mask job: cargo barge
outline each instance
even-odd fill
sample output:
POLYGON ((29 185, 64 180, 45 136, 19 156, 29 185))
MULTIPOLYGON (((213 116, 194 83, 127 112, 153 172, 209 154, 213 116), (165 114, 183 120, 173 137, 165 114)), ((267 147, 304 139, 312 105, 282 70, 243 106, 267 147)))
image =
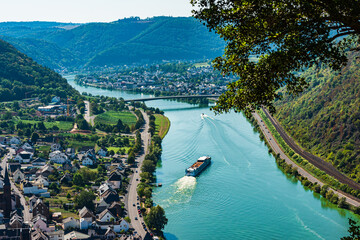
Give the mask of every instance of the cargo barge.
POLYGON ((207 156, 202 156, 204 157, 201 157, 190 167, 185 170, 185 175, 188 176, 192 176, 194 177, 198 175, 202 171, 209 165, 210 165, 211 161, 211 157, 207 156))

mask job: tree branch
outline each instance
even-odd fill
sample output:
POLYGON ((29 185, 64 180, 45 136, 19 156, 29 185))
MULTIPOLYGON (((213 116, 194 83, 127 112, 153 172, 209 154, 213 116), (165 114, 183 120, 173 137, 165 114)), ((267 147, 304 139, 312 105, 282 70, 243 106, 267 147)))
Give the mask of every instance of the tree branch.
POLYGON ((329 42, 331 42, 340 37, 352 34, 353 34, 357 33, 354 31, 348 32, 350 31, 346 32, 339 33, 335 35, 331 38, 330 37, 329 42))

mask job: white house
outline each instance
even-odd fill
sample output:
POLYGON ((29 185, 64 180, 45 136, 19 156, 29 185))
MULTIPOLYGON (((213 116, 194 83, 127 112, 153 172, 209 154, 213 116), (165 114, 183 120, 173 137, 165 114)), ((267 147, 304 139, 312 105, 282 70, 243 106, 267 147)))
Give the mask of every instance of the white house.
POLYGON ((107 153, 107 151, 103 149, 101 149, 96 153, 99 155, 103 157, 106 157, 107 153))
POLYGON ((110 222, 111 220, 115 221, 116 217, 117 216, 115 216, 107 209, 104 210, 104 211, 100 213, 98 219, 99 221, 104 223, 105 222, 110 222))
POLYGON ((101 195, 106 192, 106 191, 110 189, 111 190, 112 190, 108 183, 104 183, 98 188, 98 192, 100 196, 101 195))
POLYGON ((92 166, 94 164, 93 160, 88 157, 84 157, 86 158, 83 158, 82 163, 82 165, 87 166, 92 166))
POLYGON ((49 232, 45 233, 48 235, 49 239, 50 240, 64 240, 64 231, 62 230, 58 230, 60 231, 49 232))
POLYGON ((52 144, 50 148, 51 152, 57 151, 61 150, 61 145, 59 143, 56 143, 52 144))
POLYGON ((25 142, 21 147, 22 149, 28 152, 34 153, 34 149, 33 148, 29 143, 25 142))
POLYGON ((13 174, 13 179, 14 181, 19 183, 20 182, 25 179, 25 174, 19 169, 17 169, 13 174))
POLYGON ((33 154, 33 153, 25 151, 23 151, 19 153, 15 156, 14 160, 19 162, 20 163, 29 163, 31 161, 33 154))
POLYGON ((41 188, 48 187, 49 185, 49 181, 44 176, 40 175, 40 176, 36 178, 33 184, 35 186, 37 186, 41 188))
POLYGON ((43 189, 36 187, 38 186, 33 186, 30 182, 26 181, 23 181, 20 186, 21 190, 23 190, 23 193, 26 194, 33 194, 37 195, 39 194, 46 193, 47 191, 47 189, 43 189))
POLYGON ((10 145, 18 145, 22 142, 21 141, 18 137, 12 137, 9 142, 10 142, 10 145))
POLYGON ((122 231, 123 229, 126 233, 129 229, 129 223, 123 219, 122 219, 119 224, 114 225, 114 232, 118 233, 122 231))
POLYGON ((66 230, 66 229, 71 227, 74 228, 79 228, 80 224, 79 226, 79 220, 76 219, 72 217, 67 217, 69 218, 65 218, 63 221, 62 226, 63 224, 63 229, 66 230))
POLYGON ((66 162, 67 160, 68 162, 68 158, 65 153, 62 152, 58 150, 57 151, 51 152, 49 155, 49 157, 50 161, 60 164, 62 164, 66 162))
POLYGON ((82 218, 88 222, 91 223, 95 220, 95 217, 93 213, 89 209, 84 206, 79 212, 79 218, 82 218))
POLYGON ((90 239, 90 236, 89 235, 74 231, 73 231, 65 235, 64 236, 64 240, 68 240, 81 239, 90 239))
POLYGON ((111 183, 114 189, 119 189, 121 187, 122 179, 122 175, 120 174, 115 171, 116 172, 113 172, 110 176, 108 180, 109 183, 111 183))
POLYGON ((88 229, 89 227, 95 219, 95 217, 93 213, 88 209, 84 206, 79 212, 80 222, 80 229, 88 229))

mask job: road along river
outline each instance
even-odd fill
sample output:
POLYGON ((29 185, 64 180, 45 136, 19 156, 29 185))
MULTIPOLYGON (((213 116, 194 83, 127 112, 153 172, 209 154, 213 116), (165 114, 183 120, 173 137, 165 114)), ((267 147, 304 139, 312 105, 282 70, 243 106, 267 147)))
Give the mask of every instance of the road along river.
MULTIPOLYGON (((268 154, 268 150, 264 143, 260 141, 258 133, 254 132, 252 127, 241 114, 232 113, 216 116, 207 108, 199 108, 189 104, 163 100, 147 102, 147 106, 160 107, 171 122, 170 130, 163 141, 163 151, 161 164, 157 170, 157 181, 162 183, 163 187, 154 189, 154 202, 164 207, 169 221, 164 231, 167 239, 183 239, 187 240, 196 239, 338 239, 343 236, 347 235, 348 217, 355 217, 352 213, 338 208, 316 194, 303 188, 300 183, 282 173, 278 168, 273 157, 268 154), (208 155, 212 157, 212 163, 198 178, 184 177, 185 170, 202 155, 208 155)), ((76 85, 70 75, 69 83, 81 92, 86 92, 96 95, 103 95, 128 99, 133 98, 148 97, 148 95, 132 94, 76 85)))

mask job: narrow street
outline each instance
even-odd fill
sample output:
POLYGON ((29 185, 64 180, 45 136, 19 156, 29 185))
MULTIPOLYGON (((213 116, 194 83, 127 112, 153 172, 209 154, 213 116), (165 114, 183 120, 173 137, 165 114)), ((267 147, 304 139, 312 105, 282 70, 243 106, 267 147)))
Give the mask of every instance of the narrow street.
MULTIPOLYGON (((21 204, 23 207, 24 208, 23 211, 24 222, 28 222, 30 223, 32 215, 29 210, 29 206, 26 203, 26 201, 24 196, 22 193, 16 186, 13 182, 14 181, 10 180, 11 184, 11 188, 14 192, 20 196, 20 200, 21 204)), ((2 160, 1 162, 2 172, 2 176, 4 176, 5 172, 6 167, 7 169, 7 163, 8 157, 9 156, 5 155, 2 160)))
POLYGON ((95 116, 91 116, 90 102, 88 101, 84 101, 85 105, 85 113, 84 118, 92 127, 94 124, 94 120, 95 116))
POLYGON ((143 152, 136 159, 136 168, 132 168, 134 172, 131 178, 129 185, 129 190, 125 200, 126 200, 125 207, 127 207, 127 214, 131 220, 131 224, 136 232, 143 238, 145 237, 146 233, 141 223, 144 222, 143 217, 140 217, 138 213, 137 205, 140 201, 137 200, 138 195, 137 194, 137 186, 140 181, 140 169, 145 156, 148 152, 151 136, 148 132, 149 126, 149 118, 145 112, 141 110, 145 121, 145 125, 141 130, 141 136, 143 147, 143 152), (139 220, 135 220, 135 216, 137 219, 139 220))

